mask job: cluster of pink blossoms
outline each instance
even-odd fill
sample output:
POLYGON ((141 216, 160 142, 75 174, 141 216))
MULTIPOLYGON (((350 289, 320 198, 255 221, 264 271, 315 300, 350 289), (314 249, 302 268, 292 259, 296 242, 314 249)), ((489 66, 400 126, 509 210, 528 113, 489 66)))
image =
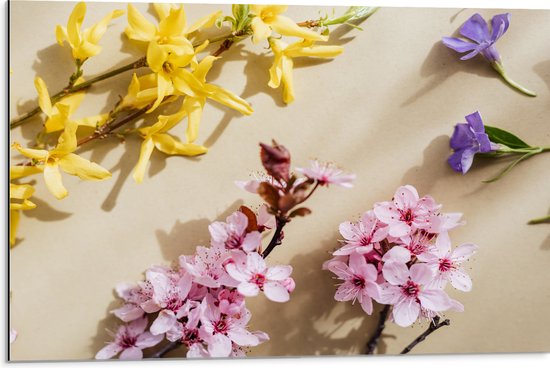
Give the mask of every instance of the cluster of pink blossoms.
POLYGON ((226 218, 226 222, 215 222, 208 226, 211 238, 210 247, 198 246, 193 256, 180 255, 177 267, 154 266, 145 271, 145 280, 136 284, 121 284, 115 290, 125 304, 111 312, 124 322, 113 335, 114 339, 96 354, 96 359, 108 359, 118 355, 122 359, 140 359, 144 356, 142 350, 156 345, 165 339, 173 343, 180 343, 188 348, 187 357, 233 357, 244 356, 246 348, 255 346, 270 339, 265 332, 248 330, 247 326, 252 316, 245 304, 245 297, 252 297, 262 293, 273 302, 287 302, 295 286, 290 265, 267 266, 265 259, 275 247, 281 244, 284 237, 283 227, 295 217, 308 215, 311 211, 305 207, 298 207, 309 198, 318 187, 332 184, 351 188, 354 175, 345 173, 332 164, 324 164, 314 161, 310 169, 295 169, 305 177, 298 177, 290 171, 290 154, 286 148, 274 142, 272 146, 261 144, 260 155, 265 172, 263 179, 236 183, 242 188, 257 194, 265 201, 257 213, 244 206, 226 218), (274 229, 274 234, 266 248, 262 250, 262 233, 274 229))
POLYGON ((261 232, 274 228, 275 218, 267 213, 267 208, 264 204, 256 217, 257 224, 256 229, 250 227, 248 217, 253 211, 243 209, 232 214, 223 222, 214 222, 209 227, 211 247, 198 246, 193 256, 180 255, 178 267, 153 266, 146 271, 144 281, 136 285, 122 284, 116 288, 118 296, 124 300, 124 305, 112 311, 119 319, 129 324, 120 327, 114 337, 114 341, 97 353, 96 359, 108 359, 119 353, 121 359, 139 359, 143 357, 142 349, 156 345, 164 339, 180 342, 188 347, 187 357, 227 357, 244 355, 243 348, 257 345, 269 339, 266 333, 259 331, 249 331, 246 327, 252 315, 245 305, 245 296, 256 296, 262 291, 268 299, 277 302, 287 302, 295 284, 291 277, 292 267, 288 265, 268 267, 261 253, 261 232), (148 315, 155 316, 147 332, 148 315))
POLYGON ((373 300, 381 304, 392 305, 392 320, 401 327, 411 326, 418 318, 431 319, 448 310, 463 311, 463 305, 448 296, 444 290, 448 282, 455 288, 461 291, 470 291, 472 286, 471 279, 462 267, 463 263, 476 252, 477 246, 473 244, 464 244, 452 249, 448 232, 454 228, 463 224, 460 213, 440 213, 441 205, 437 204, 431 196, 420 197, 413 186, 408 185, 398 188, 392 200, 375 204, 373 209, 365 212, 357 223, 345 222, 340 224, 339 231, 344 238, 342 247, 333 252, 334 258, 325 262, 323 268, 333 272, 341 282, 334 297, 338 301, 358 300, 365 312, 370 315, 373 310, 373 300))

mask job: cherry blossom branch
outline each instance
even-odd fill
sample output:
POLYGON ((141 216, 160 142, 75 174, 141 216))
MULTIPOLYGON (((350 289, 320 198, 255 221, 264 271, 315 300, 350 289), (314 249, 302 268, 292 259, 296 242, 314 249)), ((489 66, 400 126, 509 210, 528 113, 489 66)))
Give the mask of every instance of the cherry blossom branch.
POLYGON ((275 247, 281 244, 282 244, 282 231, 285 225, 289 222, 286 218, 282 217, 277 217, 276 220, 276 229, 274 234, 270 242, 267 247, 262 254, 262 257, 265 258, 270 254, 275 247))
POLYGON ((374 354, 374 352, 380 341, 382 333, 385 328, 385 323, 388 317, 391 307, 391 305, 386 305, 381 311, 376 331, 367 344, 367 350, 366 354, 370 355, 374 354))
POLYGON ((406 354, 410 352, 416 345, 423 341, 431 334, 440 328, 446 326, 450 326, 450 320, 446 319, 440 323, 440 317, 436 315, 430 323, 427 330, 425 331, 419 336, 403 350, 400 354, 406 354))
POLYGON ((157 352, 149 357, 153 359, 157 358, 161 358, 169 352, 178 348, 181 344, 179 341, 174 341, 166 345, 161 349, 157 352))

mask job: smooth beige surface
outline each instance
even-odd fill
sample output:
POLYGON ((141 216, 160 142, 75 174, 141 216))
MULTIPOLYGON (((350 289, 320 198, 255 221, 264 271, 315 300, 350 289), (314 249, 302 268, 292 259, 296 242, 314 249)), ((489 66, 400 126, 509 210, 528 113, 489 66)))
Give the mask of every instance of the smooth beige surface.
MULTIPOLYGON (((233 180, 244 179, 260 168, 257 143, 275 138, 291 150, 295 165, 306 165, 310 157, 335 161, 358 176, 354 190, 335 188, 319 191, 308 204, 314 214, 287 225, 284 245, 272 252, 269 263, 291 263, 297 285, 289 303, 279 305, 260 296, 246 301, 253 314, 250 328, 265 330, 272 340, 250 351, 253 356, 357 354, 362 350, 379 316, 366 316, 358 305, 334 302, 335 281, 320 266, 337 244, 339 222, 357 217, 376 202, 389 199, 400 184, 415 184, 421 195, 430 193, 450 212, 463 212, 468 225, 450 233, 454 245, 474 241, 481 249, 468 266, 475 285, 471 293, 450 292, 467 307, 464 313, 447 313, 453 325, 441 330, 415 349, 415 353, 529 352, 550 350, 550 225, 526 226, 528 219, 546 214, 550 205, 550 155, 536 157, 519 165, 507 178, 487 186, 480 181, 497 173, 505 163, 476 164, 465 177, 447 167, 448 138, 455 124, 472 111, 480 110, 486 122, 513 131, 532 144, 550 145, 550 11, 513 11, 510 30, 497 44, 510 75, 540 95, 529 99, 507 87, 481 58, 460 63, 457 54, 441 45, 439 37, 452 34, 475 10, 383 8, 362 25, 364 32, 343 27, 334 31, 330 43, 343 45, 346 52, 330 62, 296 61, 296 102, 284 107, 280 92, 266 86, 272 57, 262 44, 254 48, 248 40, 224 54, 211 72, 209 81, 228 88, 251 102, 256 113, 247 118, 212 103, 205 110, 199 141, 211 148, 208 154, 196 160, 154 153, 144 183, 137 186, 130 177, 142 142, 133 137, 120 145, 115 138, 86 146, 81 153, 112 171, 114 177, 104 182, 82 182, 64 175, 70 196, 59 202, 48 193, 41 177, 37 175, 36 208, 21 217, 18 246, 11 251, 11 323, 20 333, 11 350, 13 360, 90 359, 109 337, 104 328, 114 329, 118 321, 107 312, 117 305, 112 289, 118 282, 141 280, 143 271, 152 264, 169 263, 182 253, 191 254, 195 246, 209 242, 207 224, 237 209, 239 204, 259 205, 259 199, 234 187, 233 180)), ((55 24, 65 24, 74 3, 11 2, 11 101, 12 117, 35 104, 34 76, 41 75, 53 92, 64 86, 72 69, 69 51, 55 43, 55 24)), ((86 77, 138 58, 140 52, 121 35, 127 19, 117 18, 101 42, 104 51, 85 64, 86 77)), ((82 117, 106 111, 126 89, 130 73, 93 87, 75 116, 82 117)), ((424 329, 425 325, 404 328, 389 324, 381 351, 395 355, 424 329)), ((90 3, 84 24, 88 26, 110 10, 126 4, 90 3)), ((29 142, 39 130, 39 118, 12 133, 11 141, 29 142)), ((319 7, 294 7, 287 12, 295 21, 316 18, 319 7)), ((186 6, 190 21, 220 7, 229 13, 229 6, 186 6)), ((500 11, 484 10, 480 14, 489 18, 500 11)), ((146 12, 146 3, 137 6, 146 12)))

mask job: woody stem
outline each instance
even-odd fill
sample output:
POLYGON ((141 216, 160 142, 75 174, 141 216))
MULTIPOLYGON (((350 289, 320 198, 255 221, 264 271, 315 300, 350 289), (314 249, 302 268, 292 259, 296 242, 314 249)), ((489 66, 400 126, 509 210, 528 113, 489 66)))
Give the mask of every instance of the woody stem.
POLYGON ((420 335, 403 350, 400 354, 406 354, 410 352, 415 346, 423 341, 431 334, 440 328, 446 326, 450 326, 450 320, 446 319, 440 323, 440 317, 436 315, 430 323, 427 330, 420 335))
POLYGON ((370 355, 374 354, 374 352, 380 341, 382 333, 385 328, 385 323, 388 317, 390 311, 391 305, 386 305, 381 311, 376 331, 367 344, 367 350, 366 354, 370 355))

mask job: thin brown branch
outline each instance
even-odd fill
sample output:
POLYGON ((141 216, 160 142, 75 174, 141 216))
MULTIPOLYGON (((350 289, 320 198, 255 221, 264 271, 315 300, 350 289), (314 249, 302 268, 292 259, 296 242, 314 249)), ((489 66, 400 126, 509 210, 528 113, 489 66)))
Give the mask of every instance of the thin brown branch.
POLYGON ((450 326, 450 320, 446 318, 443 322, 439 322, 441 317, 437 316, 436 315, 430 323, 427 330, 425 331, 419 336, 403 350, 400 354, 406 354, 410 352, 415 346, 423 341, 431 334, 440 328, 446 326, 450 326))

